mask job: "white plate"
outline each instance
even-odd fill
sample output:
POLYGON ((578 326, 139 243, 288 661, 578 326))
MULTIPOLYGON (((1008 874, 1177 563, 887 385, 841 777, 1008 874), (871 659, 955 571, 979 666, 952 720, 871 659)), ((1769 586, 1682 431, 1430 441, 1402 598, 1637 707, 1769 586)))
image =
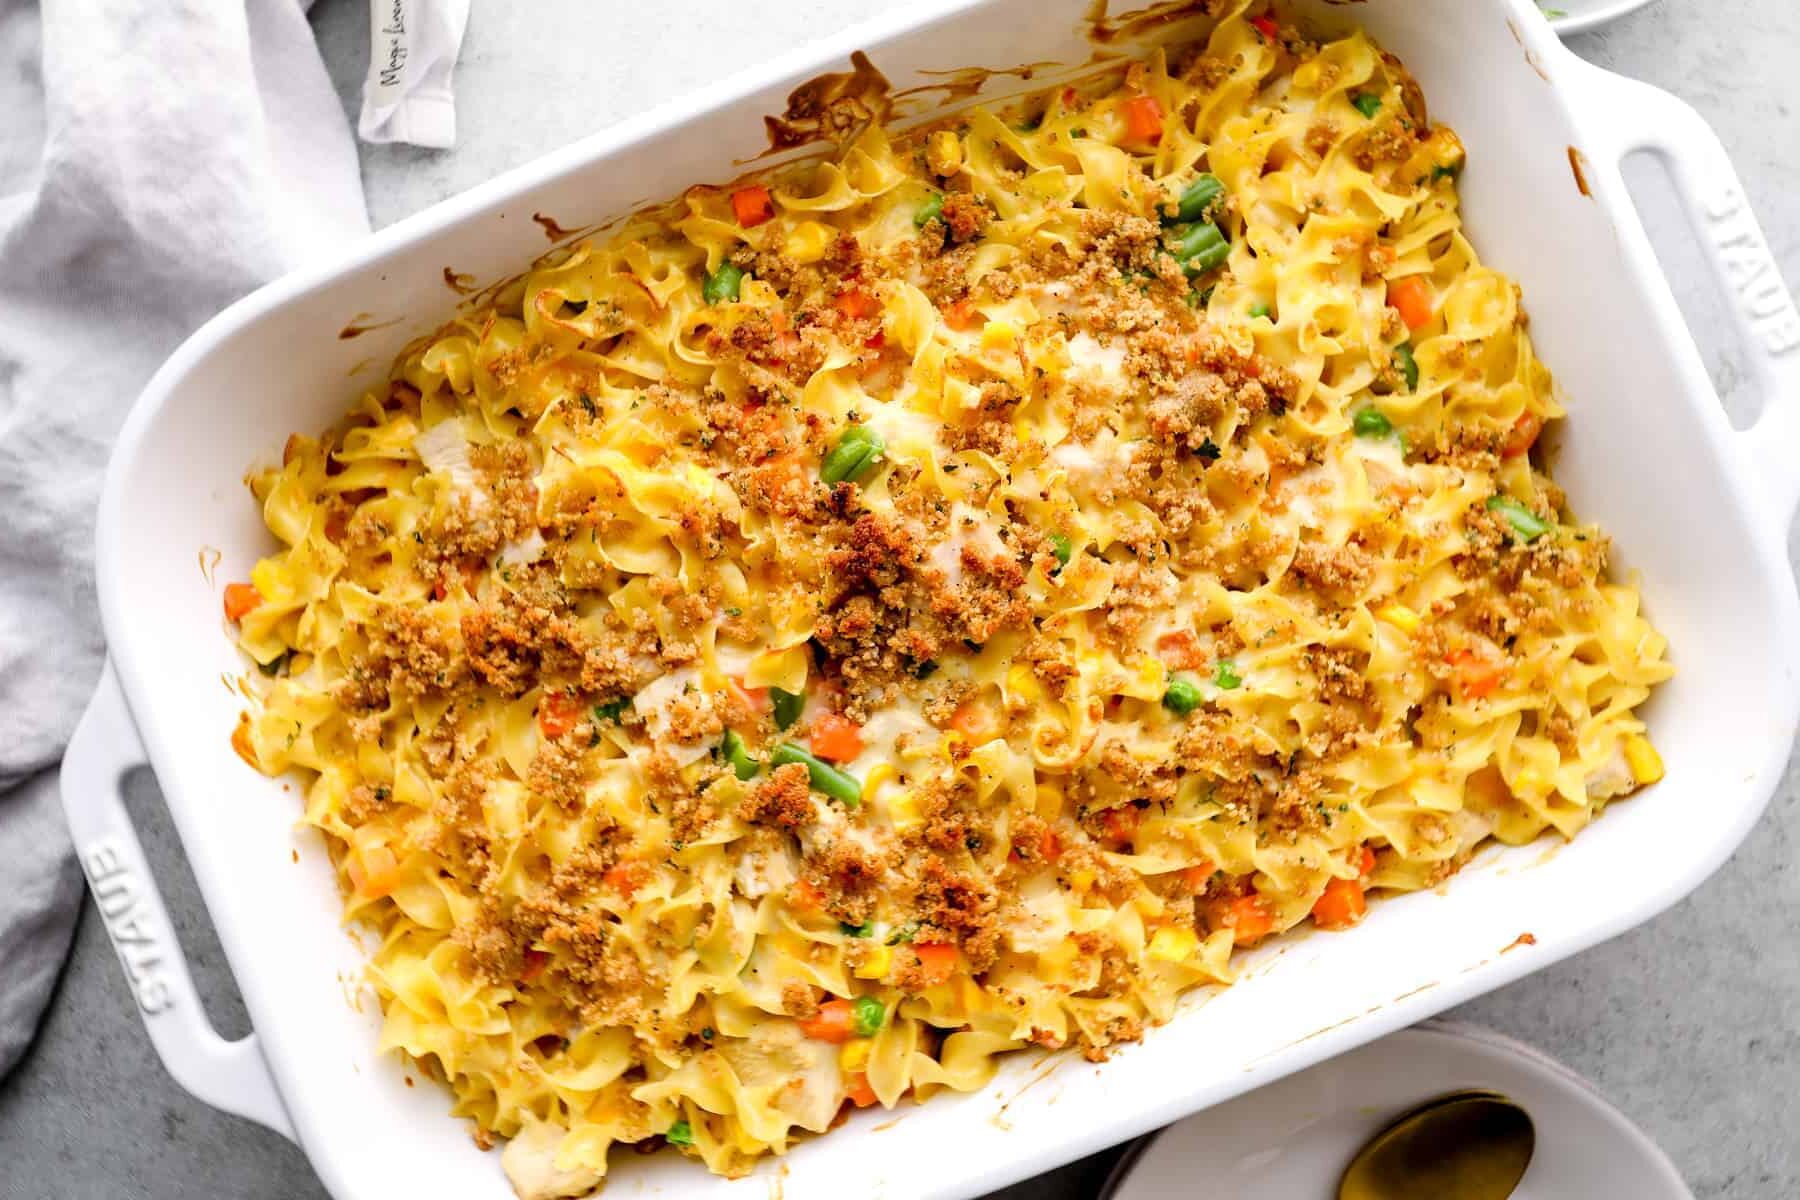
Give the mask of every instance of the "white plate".
POLYGON ((1634 1200, 1692 1200, 1692 1194, 1662 1151, 1579 1076, 1532 1048, 1480 1028, 1448 1022, 1432 1022, 1399 1033, 1176 1124, 1144 1140, 1119 1164, 1104 1194, 1108 1200, 1191 1200, 1201 1179, 1207 1194, 1242 1200, 1288 1200, 1332 1197, 1343 1167, 1357 1148, 1397 1115, 1436 1095, 1467 1088, 1491 1089, 1512 1098, 1531 1114, 1537 1133, 1536 1151, 1513 1200, 1586 1200, 1598 1196, 1630 1197, 1634 1200))
POLYGON ((1560 11, 1563 15, 1552 18, 1552 25, 1560 35, 1588 31, 1617 19, 1648 5, 1653 0, 1542 0, 1540 6, 1548 12, 1560 11))

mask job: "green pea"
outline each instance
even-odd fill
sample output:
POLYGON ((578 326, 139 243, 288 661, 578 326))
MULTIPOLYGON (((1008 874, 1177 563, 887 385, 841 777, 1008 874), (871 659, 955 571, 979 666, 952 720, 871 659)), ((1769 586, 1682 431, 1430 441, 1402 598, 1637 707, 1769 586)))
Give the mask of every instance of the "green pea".
POLYGON ((718 304, 739 299, 741 286, 745 273, 742 269, 726 261, 706 279, 703 289, 703 297, 708 304, 718 304))
POLYGON ((868 920, 859 924, 853 924, 845 922, 839 922, 840 932, 848 936, 858 938, 867 938, 873 935, 873 923, 868 920))
POLYGON ((1376 438, 1385 437, 1393 432, 1392 422, 1382 413, 1371 406, 1357 411, 1353 418, 1353 428, 1356 436, 1376 438))
POLYGON ((1214 684, 1224 690, 1234 690, 1242 685, 1243 680, 1232 660, 1221 660, 1215 664, 1214 677, 1214 684))
POLYGON ((1272 316, 1272 307, 1265 301, 1259 301, 1248 310, 1248 314, 1252 319, 1261 318, 1266 318, 1272 316))
POLYGON ((1170 680, 1161 701, 1164 707, 1179 715, 1185 715, 1195 710, 1201 704, 1201 694, 1196 684, 1184 677, 1177 677, 1170 680))
POLYGON ((1058 563, 1058 570, 1067 566, 1071 559, 1073 548, 1071 539, 1067 535, 1060 533, 1051 533, 1049 539, 1053 554, 1058 563))
POLYGON ((664 1135, 667 1142, 671 1145, 682 1147, 691 1147, 694 1143, 694 1136, 690 1123, 684 1118, 673 1123, 664 1135))
POLYGON ((1353 105, 1365 118, 1373 119, 1382 107, 1382 101, 1379 96, 1371 93, 1361 93, 1352 98, 1353 105))
POLYGON ((930 223, 941 218, 945 198, 940 194, 934 193, 920 207, 914 214, 913 222, 915 227, 922 230, 930 223))
POLYGON ((629 702, 624 698, 619 698, 594 707, 592 711, 595 721, 602 724, 619 722, 629 702))
POLYGON ((871 1037, 882 1028, 886 1020, 886 1007, 880 1000, 870 996, 858 997, 853 1006, 853 1030, 858 1037, 871 1037))

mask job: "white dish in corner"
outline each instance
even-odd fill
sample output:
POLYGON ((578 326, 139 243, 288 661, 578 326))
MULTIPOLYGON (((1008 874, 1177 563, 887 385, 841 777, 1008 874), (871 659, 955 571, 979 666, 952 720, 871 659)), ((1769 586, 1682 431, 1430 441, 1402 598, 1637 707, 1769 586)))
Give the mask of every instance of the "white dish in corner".
POLYGON ((1549 0, 1542 5, 1547 13, 1562 13, 1551 18, 1552 27, 1561 35, 1590 31, 1646 7, 1653 0, 1549 0))
POLYGON ((1196 1179, 1206 1179, 1208 1192, 1241 1200, 1283 1200, 1331 1196, 1350 1155, 1394 1117, 1431 1097, 1466 1088, 1488 1088, 1512 1098, 1531 1114, 1537 1133, 1536 1151, 1515 1200, 1583 1200, 1597 1196, 1630 1197, 1634 1200, 1693 1200, 1674 1165, 1652 1141, 1577 1074, 1530 1047, 1477 1027, 1448 1022, 1432 1022, 1394 1035, 1181 1122, 1145 1139, 1120 1162, 1102 1195, 1108 1200, 1188 1200, 1196 1179))

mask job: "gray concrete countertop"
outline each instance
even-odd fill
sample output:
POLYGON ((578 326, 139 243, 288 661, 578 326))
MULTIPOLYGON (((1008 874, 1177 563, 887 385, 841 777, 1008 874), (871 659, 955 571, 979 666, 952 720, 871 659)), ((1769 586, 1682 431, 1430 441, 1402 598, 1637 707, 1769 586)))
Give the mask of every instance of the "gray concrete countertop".
MULTIPOLYGON (((1768 1200, 1800 1196, 1800 1131, 1792 1101, 1800 1080, 1800 775, 1794 768, 1746 848, 1688 901, 1624 937, 1467 1006, 1455 1014, 1535 1044, 1583 1073, 1666 1148, 1699 1197, 1768 1200)), ((458 71, 460 146, 450 153, 365 146, 362 159, 372 218, 381 225, 756 58, 902 4, 904 0, 778 0, 746 7, 696 0, 630 5, 575 0, 477 6, 458 71), (668 54, 619 54, 631 46, 671 46, 668 54)), ((35 1051, 0 1088, 0 1200, 217 1197, 319 1200, 325 1195, 299 1151, 274 1134, 207 1108, 176 1087, 155 1059, 91 910, 35 1051)), ((1599 64, 1665 87, 1697 105, 1730 149, 1789 280, 1800 285, 1800 8, 1790 0, 1666 0, 1606 31, 1573 39, 1576 50, 1599 64)), ((1715 379, 1735 416, 1754 411, 1760 398, 1744 394, 1740 352, 1722 319, 1723 303, 1655 169, 1635 170, 1639 199, 1715 379)), ((132 804, 214 1018, 229 1036, 248 1025, 148 775, 130 787, 132 804)), ((312 19, 352 120, 366 54, 366 5, 357 0, 317 0, 312 19)), ((1007 1196, 1091 1197, 1116 1150, 1008 1191, 1007 1196)))

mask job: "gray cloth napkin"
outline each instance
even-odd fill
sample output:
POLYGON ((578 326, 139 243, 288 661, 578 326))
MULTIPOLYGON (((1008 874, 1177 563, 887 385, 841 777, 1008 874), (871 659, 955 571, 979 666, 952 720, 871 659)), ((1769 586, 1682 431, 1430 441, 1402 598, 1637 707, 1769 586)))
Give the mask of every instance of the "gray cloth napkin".
POLYGON ((52 770, 97 676, 103 650, 93 589, 93 521, 104 464, 121 419, 152 372, 193 328, 256 285, 368 232, 350 128, 314 44, 300 0, 43 0, 0 0, 0 1076, 28 1045, 67 949, 81 894, 52 770))

